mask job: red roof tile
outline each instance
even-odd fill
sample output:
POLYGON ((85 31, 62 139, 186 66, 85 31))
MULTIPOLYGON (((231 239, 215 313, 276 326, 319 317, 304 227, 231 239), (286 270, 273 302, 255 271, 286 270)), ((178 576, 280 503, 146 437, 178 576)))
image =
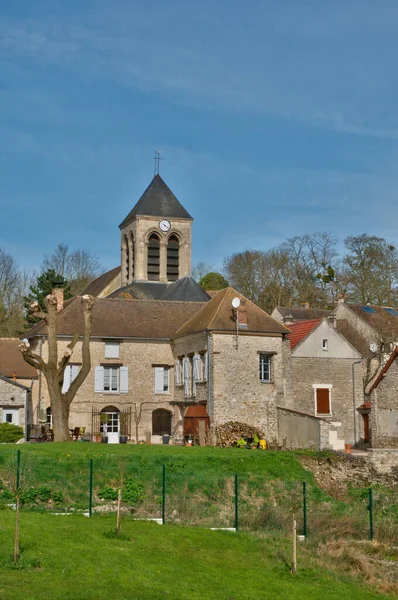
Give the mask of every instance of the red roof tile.
POLYGON ((285 336, 289 339, 290 343, 291 350, 293 350, 310 332, 320 323, 321 319, 316 319, 290 324, 288 326, 292 333, 285 336))

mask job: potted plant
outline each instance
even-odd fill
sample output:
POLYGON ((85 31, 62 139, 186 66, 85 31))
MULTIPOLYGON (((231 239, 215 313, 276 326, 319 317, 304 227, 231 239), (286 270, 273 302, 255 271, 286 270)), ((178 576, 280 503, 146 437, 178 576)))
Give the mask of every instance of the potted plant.
POLYGON ((98 432, 94 434, 95 440, 97 443, 101 443, 102 441, 102 436, 101 432, 98 432))

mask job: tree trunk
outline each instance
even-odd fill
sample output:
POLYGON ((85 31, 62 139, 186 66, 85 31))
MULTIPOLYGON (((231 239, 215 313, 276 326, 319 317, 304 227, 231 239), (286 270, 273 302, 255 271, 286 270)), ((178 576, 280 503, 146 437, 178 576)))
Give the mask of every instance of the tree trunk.
POLYGON ((52 413, 52 417, 54 436, 54 442, 63 442, 71 440, 69 425, 69 421, 70 405, 62 400, 62 396, 57 377, 55 381, 49 375, 47 381, 48 390, 50 398, 52 413))

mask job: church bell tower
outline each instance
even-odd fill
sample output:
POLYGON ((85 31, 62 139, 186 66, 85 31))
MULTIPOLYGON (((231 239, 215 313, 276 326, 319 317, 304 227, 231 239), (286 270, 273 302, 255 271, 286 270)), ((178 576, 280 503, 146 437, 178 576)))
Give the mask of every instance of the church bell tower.
POLYGON ((174 281, 191 274, 191 233, 193 220, 157 172, 153 179, 134 207, 120 225, 121 235, 121 283, 122 287, 134 282, 157 282, 168 283, 174 281))

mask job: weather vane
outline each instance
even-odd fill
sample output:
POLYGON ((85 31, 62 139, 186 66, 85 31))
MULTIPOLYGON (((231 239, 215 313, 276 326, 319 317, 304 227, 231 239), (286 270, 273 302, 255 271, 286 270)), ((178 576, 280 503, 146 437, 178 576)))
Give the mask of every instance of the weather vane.
POLYGON ((160 160, 164 160, 164 159, 160 157, 161 151, 159 150, 155 150, 154 163, 154 176, 158 175, 159 173, 160 160))

